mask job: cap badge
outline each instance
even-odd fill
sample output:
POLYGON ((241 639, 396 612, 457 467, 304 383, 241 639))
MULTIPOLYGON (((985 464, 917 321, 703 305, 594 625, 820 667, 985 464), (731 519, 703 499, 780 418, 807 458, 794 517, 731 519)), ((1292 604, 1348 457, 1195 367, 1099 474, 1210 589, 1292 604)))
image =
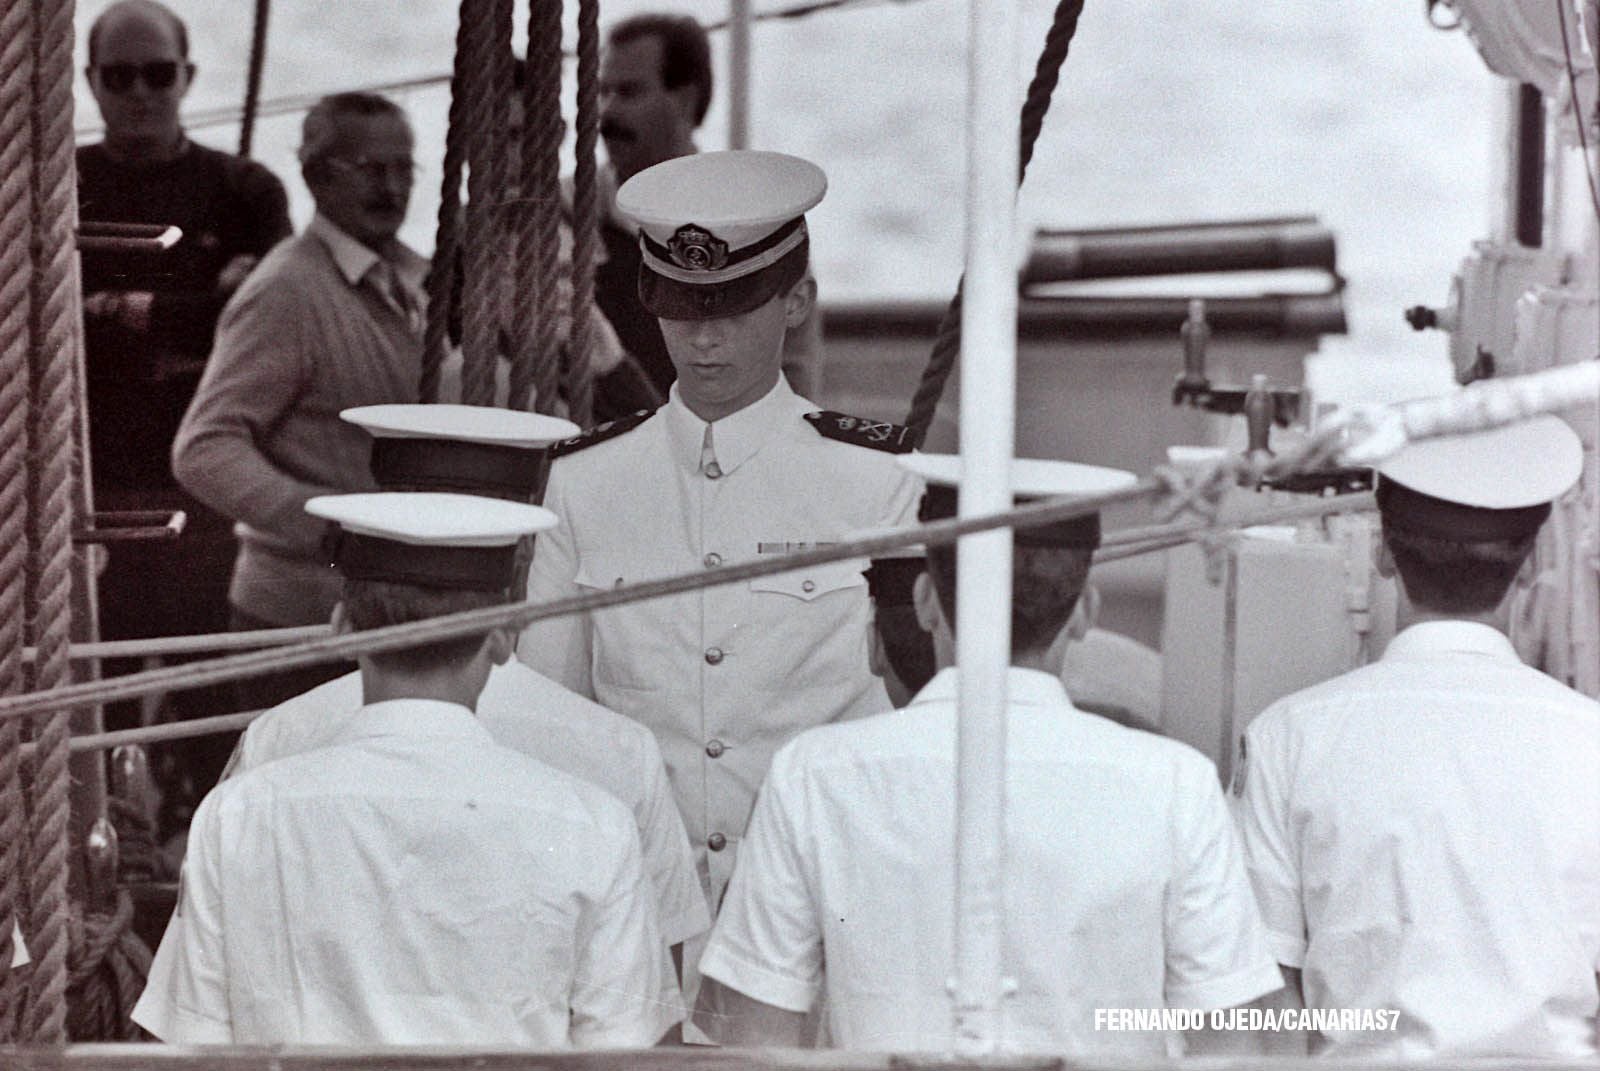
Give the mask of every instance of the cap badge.
POLYGON ((668 251, 673 261, 681 268, 697 271, 714 271, 724 267, 728 258, 728 244, 706 230, 691 224, 679 228, 668 243, 668 251))

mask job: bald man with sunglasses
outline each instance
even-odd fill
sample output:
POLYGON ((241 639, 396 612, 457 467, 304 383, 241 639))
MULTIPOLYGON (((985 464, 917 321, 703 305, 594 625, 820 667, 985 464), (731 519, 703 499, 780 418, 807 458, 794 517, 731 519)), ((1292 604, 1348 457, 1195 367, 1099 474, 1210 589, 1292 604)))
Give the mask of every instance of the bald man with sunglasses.
MULTIPOLYGON (((190 142, 177 113, 195 75, 186 27, 173 11, 149 0, 121 0, 98 14, 87 37, 87 79, 105 124, 104 139, 77 150, 79 210, 83 221, 176 225, 182 240, 164 253, 85 250, 82 258, 89 423, 97 508, 184 510, 189 523, 176 543, 121 543, 112 549, 99 589, 101 634, 110 639, 225 631, 228 623, 227 587, 235 550, 229 521, 184 492, 173 477, 169 457, 176 431, 208 360, 219 315, 227 299, 263 255, 291 232, 284 185, 259 163, 190 142)), ((207 756, 202 742, 182 765, 200 767, 214 780, 228 749, 207 756)), ((179 698, 180 711, 215 712, 215 702, 196 694, 179 698)), ((109 720, 126 723, 134 714, 112 709, 109 720)))

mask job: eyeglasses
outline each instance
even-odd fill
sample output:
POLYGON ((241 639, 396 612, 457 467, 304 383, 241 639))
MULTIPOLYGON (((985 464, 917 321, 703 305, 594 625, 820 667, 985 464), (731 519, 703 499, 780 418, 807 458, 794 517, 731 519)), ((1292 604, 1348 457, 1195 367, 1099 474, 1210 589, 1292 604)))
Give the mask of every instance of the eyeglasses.
POLYGON ((145 62, 141 64, 125 63, 102 64, 97 67, 101 83, 108 92, 122 94, 131 90, 136 79, 141 79, 150 89, 159 91, 171 88, 176 82, 181 65, 174 60, 145 62))
POLYGON ((330 155, 328 162, 347 172, 358 174, 372 184, 381 184, 394 179, 409 185, 415 180, 419 167, 412 159, 377 160, 366 158, 348 159, 330 155))

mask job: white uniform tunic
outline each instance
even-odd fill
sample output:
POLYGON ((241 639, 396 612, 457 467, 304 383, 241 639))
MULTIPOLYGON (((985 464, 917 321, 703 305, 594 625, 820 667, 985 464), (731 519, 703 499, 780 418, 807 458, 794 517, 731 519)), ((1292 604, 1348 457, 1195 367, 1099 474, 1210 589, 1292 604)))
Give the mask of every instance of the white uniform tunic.
MULTIPOLYGON (((629 806, 638 828, 645 869, 656 892, 662 937, 673 946, 707 931, 711 921, 691 851, 653 735, 646 728, 558 685, 516 661, 492 669, 477 707, 477 718, 496 742, 598 787, 629 806)), ((360 673, 351 673, 286 701, 255 720, 243 735, 229 768, 230 774, 249 770, 271 760, 322 746, 347 731, 347 722, 360 715, 362 695, 360 673)))
POLYGON ((470 1045, 476 1048, 649 1046, 681 1017, 676 985, 640 865, 636 831, 625 807, 594 787, 495 744, 466 708, 432 701, 402 700, 369 705, 326 747, 266 764, 221 784, 201 803, 192 826, 178 907, 157 953, 133 1019, 166 1042, 192 1044, 470 1045))
MULTIPOLYGON (((1006 858, 1004 970, 1019 988, 1004 1004, 1003 1044, 1012 1051, 1162 1056, 1172 1039, 1161 1033, 1117 1033, 1095 1029, 1095 1008, 1213 1008, 1241 1004, 1280 987, 1213 766, 1190 747, 1074 710, 1056 677, 1015 667, 1008 674, 1006 858)), ((825 984, 828 1025, 836 1045, 854 1050, 945 1051, 953 1042, 947 982, 953 975, 956 671, 947 668, 900 712, 805 733, 777 754, 761 794, 733 881, 700 966, 702 973, 768 1004, 794 1011, 809 1010, 825 984)))
MULTIPOLYGON (((537 670, 656 731, 691 842, 706 855, 713 894, 724 886, 758 786, 776 749, 802 728, 889 709, 887 695, 868 667, 866 641, 869 607, 861 562, 856 560, 531 624, 519 644, 519 657, 537 670)), ((674 389, 667 405, 633 430, 555 461, 543 502, 561 521, 537 539, 528 596, 538 602, 827 544, 851 531, 912 522, 921 484, 898 467, 889 453, 827 439, 801 418, 817 408, 780 382, 747 408, 709 425, 687 410, 674 389)))
POLYGON ((1396 636, 1380 661, 1286 698, 1259 715, 1245 734, 1244 773, 1236 780, 1237 810, 1247 861, 1280 963, 1302 969, 1307 1007, 1399 1010, 1394 1032, 1340 1033, 1325 1038, 1333 1052, 1377 1058, 1454 1054, 1559 1055, 1593 1053, 1600 953, 1600 706, 1520 662, 1505 636, 1482 624, 1443 621, 1417 624, 1396 636))

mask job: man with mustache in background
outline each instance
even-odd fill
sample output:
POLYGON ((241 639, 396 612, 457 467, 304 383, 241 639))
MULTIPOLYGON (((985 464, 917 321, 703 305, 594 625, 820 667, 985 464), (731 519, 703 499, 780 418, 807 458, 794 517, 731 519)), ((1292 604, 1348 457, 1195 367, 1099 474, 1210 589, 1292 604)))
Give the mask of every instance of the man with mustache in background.
MULTIPOLYGON (((418 401, 427 260, 398 240, 414 181, 413 134, 405 113, 386 97, 354 92, 326 96, 306 114, 299 154, 303 176, 317 207, 306 232, 277 246, 240 288, 221 315, 215 349, 173 446, 173 471, 190 493, 236 521, 240 543, 229 590, 231 625, 236 630, 322 624, 338 599, 339 587, 320 550, 325 524, 304 512, 304 503, 317 495, 373 490, 367 433, 339 418, 340 411, 357 406, 418 401)), ((241 682, 238 699, 245 708, 268 707, 345 672, 346 666, 329 665, 241 682)))
MULTIPOLYGON (((636 173, 662 162, 698 152, 693 135, 704 120, 712 98, 713 82, 710 47, 705 29, 690 15, 647 13, 629 17, 610 27, 601 59, 599 79, 601 133, 609 163, 599 174, 600 215, 599 228, 607 259, 596 268, 595 301, 615 329, 623 345, 645 371, 662 397, 677 376, 657 322, 641 303, 636 289, 641 259, 636 224, 616 208, 616 190, 636 173)), ((804 321, 785 334, 783 371, 794 391, 815 398, 820 391, 821 319, 814 308, 804 321)))

